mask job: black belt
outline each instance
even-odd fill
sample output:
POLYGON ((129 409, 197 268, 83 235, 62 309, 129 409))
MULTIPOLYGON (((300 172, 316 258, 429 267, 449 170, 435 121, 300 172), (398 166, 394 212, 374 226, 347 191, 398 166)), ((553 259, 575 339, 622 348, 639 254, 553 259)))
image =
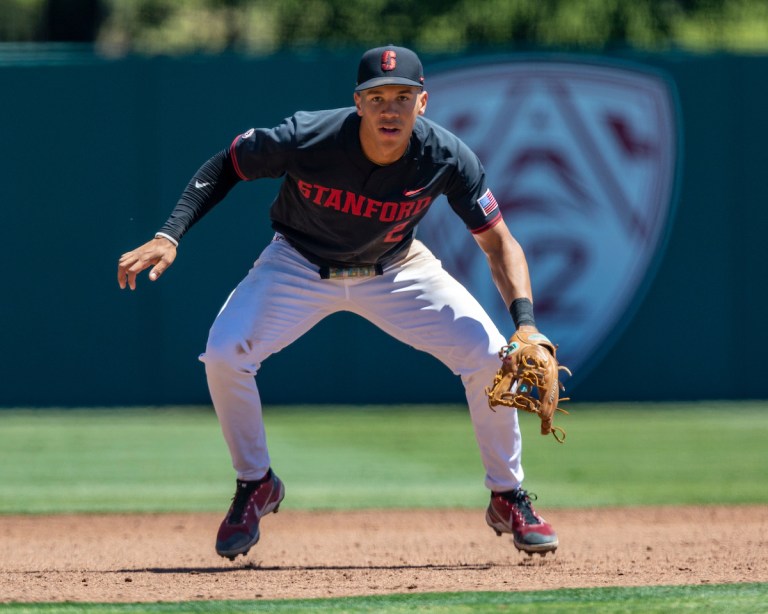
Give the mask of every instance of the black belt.
POLYGON ((322 279, 353 278, 361 278, 378 276, 383 274, 383 266, 379 264, 357 267, 320 267, 319 273, 322 279))

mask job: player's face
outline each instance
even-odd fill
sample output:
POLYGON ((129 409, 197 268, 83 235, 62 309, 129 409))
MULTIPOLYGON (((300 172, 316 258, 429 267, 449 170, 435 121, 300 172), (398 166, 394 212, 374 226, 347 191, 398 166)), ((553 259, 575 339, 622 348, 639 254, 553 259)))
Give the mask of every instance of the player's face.
POLYGON ((386 85, 354 93, 354 97, 358 115, 362 118, 360 133, 361 144, 365 153, 371 160, 380 164, 388 164, 400 158, 406 150, 417 117, 425 112, 428 94, 420 88, 397 85, 386 85))

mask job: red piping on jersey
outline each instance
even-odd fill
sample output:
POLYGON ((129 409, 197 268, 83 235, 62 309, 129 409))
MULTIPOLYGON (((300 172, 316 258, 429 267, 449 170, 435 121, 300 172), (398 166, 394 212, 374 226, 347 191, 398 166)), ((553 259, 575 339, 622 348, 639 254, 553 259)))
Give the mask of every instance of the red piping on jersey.
POLYGON ((235 146, 238 140, 242 135, 238 135, 233 141, 230 146, 230 156, 235 170, 238 176, 243 180, 248 181, 248 177, 245 176, 241 170, 238 163, 235 150, 235 146))
POLYGON ((496 217, 495 217, 484 225, 476 229, 471 230, 471 234, 479 234, 484 232, 490 229, 499 223, 503 219, 500 210, 496 217))

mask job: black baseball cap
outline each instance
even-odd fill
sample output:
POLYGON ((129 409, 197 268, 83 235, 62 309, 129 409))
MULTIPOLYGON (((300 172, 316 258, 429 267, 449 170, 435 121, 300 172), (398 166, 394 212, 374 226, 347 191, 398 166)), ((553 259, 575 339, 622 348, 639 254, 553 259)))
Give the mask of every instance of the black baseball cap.
POLYGON ((367 50, 361 58, 358 69, 356 92, 384 85, 401 85, 414 86, 423 88, 424 80, 422 64, 415 52, 409 49, 392 45, 367 50))

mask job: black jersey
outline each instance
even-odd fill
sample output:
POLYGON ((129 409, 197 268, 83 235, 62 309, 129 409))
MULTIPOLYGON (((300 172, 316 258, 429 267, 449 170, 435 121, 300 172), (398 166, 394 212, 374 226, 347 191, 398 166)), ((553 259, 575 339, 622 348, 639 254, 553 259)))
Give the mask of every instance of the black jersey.
POLYGON ((285 176, 270 212, 272 226, 309 260, 321 266, 356 266, 382 264, 409 245, 413 239, 416 226, 437 198, 443 194, 471 232, 480 233, 499 222, 501 213, 486 183, 485 172, 478 158, 459 138, 433 122, 422 117, 417 118, 407 151, 401 159, 389 165, 380 166, 367 159, 362 150, 359 137, 360 118, 352 108, 297 113, 272 129, 252 129, 235 138, 228 152, 237 174, 243 180, 285 176))

